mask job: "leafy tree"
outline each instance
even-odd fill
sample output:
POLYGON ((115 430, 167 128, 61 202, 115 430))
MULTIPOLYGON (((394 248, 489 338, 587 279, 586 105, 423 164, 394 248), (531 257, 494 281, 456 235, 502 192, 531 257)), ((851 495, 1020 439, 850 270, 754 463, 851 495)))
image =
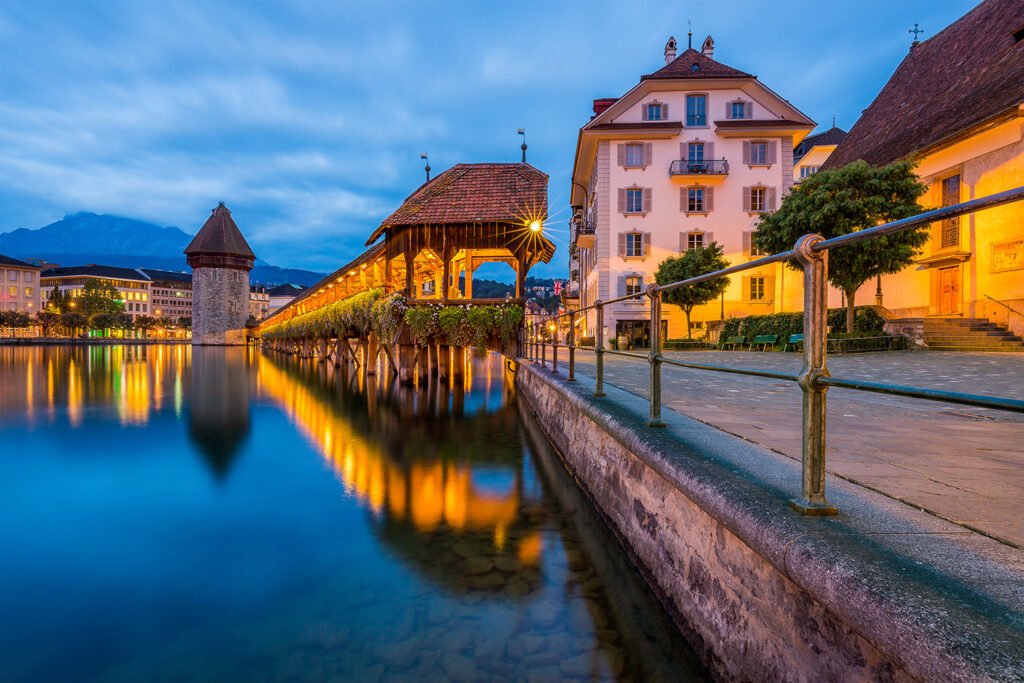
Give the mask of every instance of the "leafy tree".
POLYGON ((85 314, 91 318, 97 314, 115 314, 124 311, 124 302, 118 289, 109 281, 91 278, 86 280, 80 299, 80 307, 85 314))
POLYGON ((69 293, 62 291, 56 284, 47 296, 47 308, 59 313, 64 312, 68 310, 71 299, 69 293))
MULTIPOLYGON (((771 254, 790 249, 801 236, 808 233, 818 233, 827 238, 837 237, 886 222, 916 215, 922 211, 918 201, 927 188, 917 177, 912 162, 902 162, 879 168, 872 167, 862 160, 840 168, 817 173, 805 179, 786 196, 777 212, 761 216, 755 241, 759 248, 771 254)), ((847 308, 846 325, 848 334, 854 331, 855 293, 864 283, 879 275, 899 272, 910 264, 930 237, 927 227, 874 238, 863 243, 830 251, 828 259, 829 281, 846 293, 847 308)), ((789 266, 799 270, 799 264, 794 261, 789 266)))
POLYGON ((143 331, 143 336, 147 337, 150 330, 159 326, 159 319, 146 315, 139 315, 134 321, 134 326, 135 328, 143 331))
POLYGON ((191 330, 192 326, 192 317, 179 317, 177 323, 178 326, 185 330, 191 330))
POLYGON ((0 311, 0 327, 21 328, 27 327, 31 325, 31 317, 23 312, 15 311, 0 311))
MULTIPOLYGON (((729 263, 725 258, 722 246, 712 241, 707 246, 691 248, 679 257, 671 257, 660 263, 655 275, 656 284, 663 285, 695 277, 728 267, 729 263)), ((693 308, 713 300, 721 295, 729 285, 729 277, 722 277, 692 285, 678 288, 664 292, 662 296, 665 302, 679 306, 684 312, 687 322, 687 337, 691 338, 690 317, 693 308)))
POLYGON ((74 311, 70 311, 61 314, 60 324, 66 329, 71 336, 77 336, 79 330, 85 328, 88 324, 88 318, 82 313, 74 311))
POLYGON ((42 329, 42 333, 44 337, 51 336, 51 332, 61 323, 61 315, 57 312, 53 310, 45 310, 36 312, 36 318, 42 329))

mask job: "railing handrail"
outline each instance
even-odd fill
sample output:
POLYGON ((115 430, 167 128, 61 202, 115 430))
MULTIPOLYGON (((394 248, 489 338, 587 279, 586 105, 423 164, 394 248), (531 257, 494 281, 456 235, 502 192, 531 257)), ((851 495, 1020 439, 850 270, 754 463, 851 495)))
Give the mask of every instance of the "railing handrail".
POLYGON ((1002 306, 1008 310, 1024 317, 1024 314, 1005 303, 987 294, 982 295, 988 299, 1002 306))
MULTIPOLYGON (((527 357, 536 359, 539 345, 541 366, 546 368, 545 350, 549 339, 553 349, 551 372, 557 373, 558 332, 563 318, 568 317, 569 381, 574 380, 576 324, 586 320, 588 311, 596 311, 595 348, 595 397, 603 397, 604 354, 647 360, 650 365, 650 427, 661 427, 661 365, 666 364, 687 368, 798 382, 803 395, 802 446, 802 495, 790 501, 793 507, 805 514, 818 515, 836 514, 837 510, 825 497, 825 453, 826 391, 833 387, 1024 413, 1024 400, 911 387, 831 376, 825 364, 829 345, 876 338, 827 338, 827 251, 860 243, 876 237, 914 229, 927 224, 960 216, 1024 199, 1024 186, 1013 189, 959 204, 923 212, 917 215, 830 239, 814 234, 803 235, 792 249, 688 279, 663 285, 649 284, 644 291, 617 297, 550 316, 541 323, 533 323, 524 328, 523 337, 527 357), (661 351, 661 316, 662 294, 667 291, 788 260, 798 260, 804 272, 804 365, 799 375, 749 368, 733 368, 685 361, 667 356, 661 351), (650 299, 650 351, 646 353, 604 349, 604 310, 607 305, 645 297, 650 299)), ((1014 312, 1020 312, 988 295, 983 295, 1014 312)))
POLYGON ((700 175, 706 174, 710 175, 721 174, 727 174, 729 171, 729 164, 727 159, 724 158, 720 159, 705 159, 697 161, 685 159, 676 159, 671 161, 669 171, 670 175, 685 175, 689 174, 700 175))

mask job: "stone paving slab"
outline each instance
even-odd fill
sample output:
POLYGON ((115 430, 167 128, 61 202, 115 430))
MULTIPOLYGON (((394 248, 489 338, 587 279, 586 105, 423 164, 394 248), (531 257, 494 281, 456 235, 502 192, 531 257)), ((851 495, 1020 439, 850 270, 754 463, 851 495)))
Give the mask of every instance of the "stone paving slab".
MULTIPOLYGON (((1001 411, 833 388, 828 392, 827 471, 1017 547, 1024 547, 1024 415, 1001 411)), ((801 457, 801 392, 795 383, 663 365, 663 402, 669 408, 796 459, 801 457)), ((1024 399, 1024 354, 998 353, 891 352, 830 357, 828 361, 832 376, 1024 399)), ((670 357, 717 365, 798 373, 802 363, 800 354, 711 351, 707 352, 668 352, 670 357)), ((605 355, 605 381, 646 399, 650 387, 646 362, 617 356, 605 355)), ((577 372, 593 376, 593 352, 577 352, 577 372)), ((565 372, 566 350, 559 350, 560 369, 565 372)))

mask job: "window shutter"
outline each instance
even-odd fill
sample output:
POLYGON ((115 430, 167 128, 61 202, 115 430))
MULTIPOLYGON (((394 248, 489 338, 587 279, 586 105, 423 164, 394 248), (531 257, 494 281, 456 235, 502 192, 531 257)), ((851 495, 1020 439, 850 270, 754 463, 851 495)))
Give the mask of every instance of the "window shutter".
POLYGON ((747 119, 752 119, 752 102, 744 102, 744 117, 747 119))
POLYGON ((626 254, 626 233, 618 233, 618 255, 623 258, 626 254))
POLYGON ((681 142, 680 144, 679 159, 684 160, 688 159, 688 147, 686 142, 681 142))
MULTIPOLYGON (((751 256, 752 236, 752 231, 743 231, 743 250, 744 256, 751 256)), ((748 291, 745 285, 744 292, 748 291)))
MULTIPOLYGON (((747 212, 751 212, 751 187, 743 187, 743 210, 747 212)), ((624 204, 624 200, 620 198, 620 203, 624 204)), ((621 189, 619 193, 623 192, 621 189)))
POLYGON ((618 277, 618 296, 625 296, 627 292, 626 291, 626 275, 622 275, 618 277))
POLYGON ((642 114, 642 120, 647 122, 648 118, 648 105, 643 103, 641 112, 642 114))
POLYGON ((643 210, 646 214, 651 212, 652 198, 652 188, 643 188, 642 194, 643 200, 643 210))
MULTIPOLYGON (((742 296, 744 301, 751 301, 751 276, 745 274, 742 278, 742 296)), ((749 233, 743 233, 746 235, 749 233)))
POLYGON ((706 232, 704 241, 705 245, 706 246, 713 242, 714 240, 714 236, 713 232, 706 232))
POLYGON ((767 143, 766 160, 766 164, 773 165, 776 161, 777 151, 776 153, 778 142, 776 141, 771 141, 767 143))
POLYGON ((733 119, 732 112, 732 102, 725 102, 725 119, 733 119))
POLYGON ((743 163, 747 164, 751 164, 751 145, 750 141, 745 140, 743 143, 742 153, 743 157, 743 163))
POLYGON ((661 104, 661 120, 668 120, 668 104, 661 104))
POLYGON ((626 190, 623 188, 618 188, 618 211, 621 213, 625 213, 626 209, 626 190))
POLYGON ((774 300, 775 286, 775 276, 765 276, 764 283, 765 296, 764 301, 769 303, 774 300))
POLYGON ((679 249, 680 253, 687 251, 688 247, 688 236, 686 232, 680 232, 680 244, 679 249))
POLYGON ((768 187, 766 192, 767 196, 767 211, 776 211, 776 187, 768 187))
POLYGON ((705 211, 713 211, 713 203, 714 189, 710 187, 704 188, 705 211))
POLYGON ((685 212, 688 208, 688 188, 684 187, 680 187, 680 211, 685 212))
POLYGON ((646 167, 652 164, 652 159, 653 155, 652 150, 652 143, 645 143, 643 149, 643 167, 647 168, 646 167))
POLYGON ((627 162, 627 143, 620 143, 617 147, 618 165, 625 167, 627 162))
POLYGON ((651 233, 643 233, 642 240, 642 255, 646 257, 649 255, 651 238, 651 233))
POLYGON ((714 160, 714 142, 708 142, 704 144, 704 160, 707 161, 714 160))

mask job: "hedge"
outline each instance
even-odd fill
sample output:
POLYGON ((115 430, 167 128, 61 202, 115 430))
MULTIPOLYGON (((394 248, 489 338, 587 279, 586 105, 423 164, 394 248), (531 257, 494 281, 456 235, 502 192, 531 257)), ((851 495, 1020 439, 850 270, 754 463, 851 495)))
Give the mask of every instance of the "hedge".
MULTIPOLYGON (((741 318, 731 318, 725 321, 720 334, 720 339, 741 335, 750 338, 761 335, 777 335, 783 340, 790 335, 803 333, 803 314, 800 312, 763 315, 754 315, 741 318)), ((855 323, 854 332, 855 336, 879 336, 884 334, 883 330, 884 320, 873 306, 862 306, 855 309, 855 323)), ((828 324, 836 333, 845 332, 846 318, 846 308, 829 309, 828 316, 828 324)))

